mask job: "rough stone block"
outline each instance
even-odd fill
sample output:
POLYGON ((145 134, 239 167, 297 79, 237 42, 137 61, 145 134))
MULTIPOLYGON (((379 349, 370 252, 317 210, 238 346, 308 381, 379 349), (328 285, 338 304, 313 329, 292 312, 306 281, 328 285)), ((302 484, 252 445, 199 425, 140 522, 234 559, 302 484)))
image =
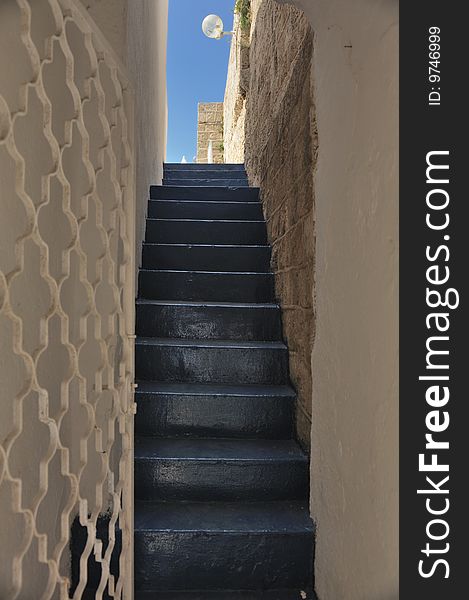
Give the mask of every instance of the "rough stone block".
POLYGON ((260 186, 264 213, 267 221, 269 239, 273 246, 271 263, 275 274, 276 294, 282 305, 289 308, 285 313, 284 332, 291 349, 290 358, 294 382, 297 387, 299 408, 297 412, 298 435, 305 445, 309 446, 311 403, 311 347, 314 331, 313 295, 314 235, 314 197, 313 178, 314 162, 317 152, 317 138, 310 81, 312 50, 312 32, 304 15, 294 7, 281 5, 270 0, 256 1, 251 4, 252 13, 251 38, 233 43, 231 49, 224 107, 224 143, 226 156, 244 155, 246 168, 251 184, 260 186), (241 106, 243 112, 241 132, 237 127, 241 106))

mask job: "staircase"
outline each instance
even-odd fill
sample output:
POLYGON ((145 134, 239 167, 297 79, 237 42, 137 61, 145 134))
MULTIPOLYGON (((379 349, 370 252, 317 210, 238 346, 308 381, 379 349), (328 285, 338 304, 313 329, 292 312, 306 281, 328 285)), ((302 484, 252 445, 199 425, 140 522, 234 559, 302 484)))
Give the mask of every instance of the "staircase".
POLYGON ((293 414, 295 391, 289 386, 288 353, 282 338, 280 307, 275 303, 273 274, 269 271, 270 255, 258 189, 249 187, 243 165, 167 164, 162 186, 151 186, 137 307, 136 375, 138 380, 135 455, 135 600, 268 600, 311 600, 314 530, 308 511, 308 460, 294 439, 293 414))

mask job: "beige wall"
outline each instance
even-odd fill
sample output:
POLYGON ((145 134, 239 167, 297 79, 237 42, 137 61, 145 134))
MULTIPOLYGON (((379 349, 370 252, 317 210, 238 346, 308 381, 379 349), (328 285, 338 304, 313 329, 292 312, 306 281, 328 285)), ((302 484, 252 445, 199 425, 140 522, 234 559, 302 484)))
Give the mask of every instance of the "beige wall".
MULTIPOLYGON (((314 308, 316 328, 312 352, 311 511, 317 523, 316 586, 320 600, 396 600, 398 596, 398 351, 398 133, 398 6, 396 0, 313 0, 291 1, 305 12, 314 34, 311 76, 318 145, 317 161, 311 164, 314 195, 314 237, 306 237, 304 251, 310 252, 314 243, 314 308)), ((262 130, 266 112, 258 107, 256 117, 262 130)), ((291 104, 289 110, 295 115, 299 105, 291 104)), ((285 121, 286 128, 295 124, 285 121)))
MULTIPOLYGON (((123 62, 126 60, 127 35, 127 26, 126 24, 129 0, 80 0, 87 10, 106 38, 123 62)), ((140 0, 136 4, 137 10, 140 11, 140 0)), ((136 9, 133 5, 131 13, 136 9)))
POLYGON ((246 97, 249 85, 250 28, 241 28, 238 16, 235 12, 233 26, 234 35, 231 43, 224 99, 224 162, 229 163, 244 163, 245 126, 246 106, 246 97))
MULTIPOLYGON (((126 66, 134 92, 134 120, 133 124, 135 157, 136 197, 135 238, 135 266, 137 271, 141 261, 142 243, 145 232, 145 221, 148 205, 149 185, 161 183, 166 146, 167 110, 166 81, 166 52, 168 9, 168 0, 81 0, 96 24, 126 66)), ((94 474, 89 466, 91 481, 94 474)), ((96 469, 100 465, 96 461, 96 469)))
POLYGON ((81 0, 95 21, 115 50, 128 67, 135 91, 135 114, 137 201, 136 241, 137 265, 140 264, 142 243, 144 232, 149 185, 161 183, 163 162, 165 158, 167 118, 166 76, 166 51, 168 8, 168 0, 81 0))
MULTIPOLYGON (((123 478, 124 495, 129 493, 133 472, 131 459, 119 465, 123 436, 132 447, 133 418, 126 402, 132 402, 133 342, 128 336, 134 324, 133 238, 135 193, 131 158, 133 121, 126 90, 127 78, 95 27, 73 10, 64 28, 56 2, 1 0, 0 7, 0 237, 0 378, 3 384, 0 441, 0 598, 17 597, 28 598, 58 597, 58 584, 65 590, 70 569, 69 542, 70 524, 77 513, 79 498, 83 516, 108 510, 112 492, 123 478)), ((149 184, 161 177, 166 121, 165 69, 167 0, 129 0, 132 10, 127 13, 127 1, 95 2, 84 2, 118 54, 129 66, 136 91, 136 126, 139 232, 142 228, 149 184)), ((118 523, 130 538, 131 517, 118 523)), ((127 590, 133 581, 122 572, 127 590)), ((121 562, 130 567, 130 555, 121 562)))
POLYGON ((394 600, 398 598, 398 200, 398 7, 397 1, 298 0, 295 4, 304 10, 313 28, 315 39, 312 69, 318 130, 319 152, 315 176, 316 218, 316 301, 317 329, 312 358, 313 382, 312 482, 311 508, 318 525, 318 543, 316 559, 317 590, 321 600, 394 600))
POLYGON ((197 150, 196 163, 208 163, 208 152, 210 141, 212 142, 212 159, 213 163, 224 163, 223 138, 223 103, 217 102, 212 102, 208 103, 198 103, 198 110, 197 137, 197 150))
POLYGON ((167 111, 166 78, 166 52, 168 9, 168 0, 130 0, 132 7, 127 16, 127 62, 134 85, 135 93, 136 134, 137 222, 136 248, 137 254, 137 265, 140 265, 142 243, 144 232, 150 185, 162 183, 163 165, 166 153, 167 111))

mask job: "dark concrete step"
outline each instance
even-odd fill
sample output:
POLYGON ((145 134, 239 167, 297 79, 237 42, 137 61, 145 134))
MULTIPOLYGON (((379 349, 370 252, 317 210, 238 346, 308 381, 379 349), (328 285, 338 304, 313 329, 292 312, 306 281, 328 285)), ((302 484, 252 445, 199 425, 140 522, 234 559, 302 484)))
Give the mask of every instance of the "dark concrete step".
POLYGON ((207 340, 178 340, 155 338, 137 338, 135 349, 136 376, 139 380, 176 382, 244 384, 259 384, 280 385, 288 383, 288 350, 282 342, 250 342, 207 340))
POLYGON ((220 272, 192 271, 162 270, 150 270, 142 269, 139 273, 139 294, 141 298, 160 300, 185 300, 235 302, 255 302, 268 303, 274 301, 274 281, 272 273, 220 272))
POLYGON ((245 167, 243 163, 209 163, 211 164, 203 163, 164 163, 164 173, 172 171, 185 171, 189 170, 200 171, 232 171, 245 172, 245 167))
POLYGON ((181 180, 201 180, 218 181, 222 179, 247 181, 247 176, 244 170, 217 169, 165 169, 163 179, 171 183, 174 179, 181 180))
POLYGON ((203 220, 191 220, 183 219, 179 220, 167 219, 146 219, 146 241, 164 243, 219 244, 261 245, 267 243, 267 233, 265 221, 203 220))
POLYGON ((138 336, 168 338, 244 340, 273 341, 282 339, 281 315, 279 306, 275 304, 191 302, 175 301, 155 301, 139 299, 136 305, 136 331, 138 336))
POLYGON ((149 200, 148 215, 151 218, 170 219, 194 219, 198 220, 202 219, 241 220, 252 221, 263 220, 263 215, 261 203, 247 202, 206 202, 194 200, 185 201, 177 200, 149 200))
MULTIPOLYGON (((314 527, 309 516, 307 503, 289 502, 231 503, 175 503, 137 504, 135 512, 135 584, 136 590, 176 590, 199 589, 266 590, 274 588, 310 588, 312 584, 312 571, 314 548, 314 527)), ((223 596, 219 595, 216 600, 222 600, 223 596)))
POLYGON ((293 433, 293 412, 295 393, 290 386, 229 385, 164 383, 160 382, 140 382, 136 391, 137 413, 135 419, 135 431, 137 436, 183 437, 201 437, 287 439, 291 438, 293 433))
POLYGON ((150 188, 150 199, 165 199, 188 200, 219 201, 259 202, 259 188, 248 187, 206 186, 200 186, 194 187, 165 185, 159 186, 152 185, 150 188))
POLYGON ((247 178, 226 178, 222 179, 202 178, 194 178, 190 179, 184 178, 165 178, 163 180, 163 185, 178 186, 185 186, 196 187, 200 186, 209 187, 228 187, 232 188, 249 187, 249 184, 247 178))
POLYGON ((171 439, 140 437, 135 440, 135 495, 139 500, 150 501, 158 500, 173 501, 218 501, 303 500, 308 498, 308 459, 296 442, 291 440, 229 439, 211 438, 189 439, 181 438, 171 439))
POLYGON ((215 245, 173 244, 155 244, 146 242, 143 246, 142 263, 143 268, 152 269, 194 271, 239 272, 269 272, 271 251, 270 246, 215 245))
MULTIPOLYGON (((303 590, 299 589, 258 591, 246 591, 220 590, 178 591, 146 591, 136 592, 135 600, 317 600, 316 595, 310 590, 303 590)), ((95 596, 89 596, 90 600, 94 600, 95 596)))

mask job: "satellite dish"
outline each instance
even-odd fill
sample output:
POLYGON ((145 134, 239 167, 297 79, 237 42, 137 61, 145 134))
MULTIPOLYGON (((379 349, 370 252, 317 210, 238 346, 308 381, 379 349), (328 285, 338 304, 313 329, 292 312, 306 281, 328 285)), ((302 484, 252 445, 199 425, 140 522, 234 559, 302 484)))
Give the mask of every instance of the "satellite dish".
POLYGON ((217 15, 209 14, 204 19, 202 23, 202 30, 205 35, 210 38, 215 39, 221 39, 225 35, 233 33, 231 32, 223 32, 223 22, 221 18, 217 15))

